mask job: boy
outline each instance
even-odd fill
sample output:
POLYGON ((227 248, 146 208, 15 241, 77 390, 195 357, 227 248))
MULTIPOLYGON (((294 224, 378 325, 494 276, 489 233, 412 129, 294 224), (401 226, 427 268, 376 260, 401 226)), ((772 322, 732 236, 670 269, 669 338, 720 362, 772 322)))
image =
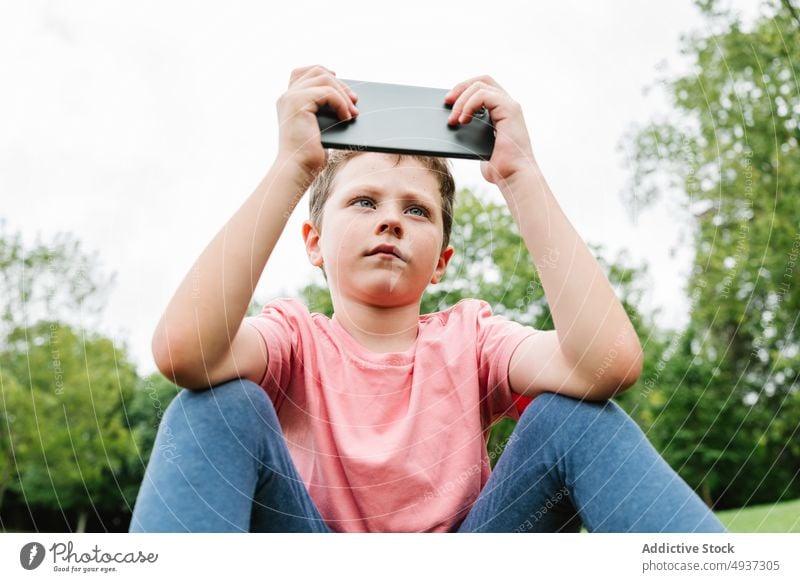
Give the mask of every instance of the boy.
POLYGON ((591 531, 722 531, 721 525, 681 479, 658 456, 629 417, 608 398, 633 385, 642 370, 642 351, 633 327, 596 261, 561 211, 535 163, 521 109, 491 77, 480 77, 457 84, 445 99, 453 104, 450 123, 465 123, 484 106, 496 126, 496 144, 490 161, 481 163, 482 176, 500 188, 538 268, 557 330, 541 332, 494 315, 486 302, 468 299, 443 312, 420 315, 420 300, 428 284, 439 282, 455 250, 449 243, 454 187, 447 165, 441 159, 356 152, 325 154, 314 112, 328 103, 343 120, 357 114, 357 95, 323 66, 293 70, 288 90, 278 101, 280 144, 278 158, 264 180, 204 252, 171 301, 154 335, 153 352, 160 371, 186 389, 172 402, 162 422, 131 524, 131 531, 577 531, 582 522, 591 531), (258 317, 243 318, 256 284, 287 219, 311 183, 311 217, 302 227, 309 260, 324 270, 336 314, 329 320, 293 299, 271 301, 258 317), (523 414, 495 471, 490 471, 485 444, 491 422, 505 414, 517 418, 511 393, 537 398, 523 414), (170 458, 157 453, 170 447, 170 458))

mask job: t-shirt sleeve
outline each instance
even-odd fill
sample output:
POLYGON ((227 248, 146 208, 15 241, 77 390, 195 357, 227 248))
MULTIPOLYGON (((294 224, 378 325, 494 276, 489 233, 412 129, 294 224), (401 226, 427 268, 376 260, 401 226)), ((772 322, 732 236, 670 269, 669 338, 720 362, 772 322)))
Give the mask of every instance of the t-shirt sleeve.
POLYGON ((301 301, 290 299, 276 299, 266 304, 260 314, 243 319, 245 323, 255 328, 264 340, 268 356, 268 367, 260 383, 271 399, 276 411, 280 410, 291 382, 295 362, 302 361, 302 346, 300 329, 303 318, 311 319, 308 310, 301 301))
POLYGON ((489 426, 498 419, 507 416, 515 420, 519 420, 519 414, 515 405, 514 394, 511 389, 508 379, 508 372, 511 359, 515 350, 524 339, 540 331, 538 330, 492 313, 492 308, 486 301, 478 300, 477 323, 477 351, 482 395, 481 410, 484 417, 485 426, 489 426))

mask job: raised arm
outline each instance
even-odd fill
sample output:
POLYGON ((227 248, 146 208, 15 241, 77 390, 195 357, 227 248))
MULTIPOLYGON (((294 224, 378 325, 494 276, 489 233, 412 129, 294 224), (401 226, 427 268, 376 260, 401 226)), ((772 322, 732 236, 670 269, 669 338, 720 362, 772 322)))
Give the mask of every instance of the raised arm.
POLYGON ((451 123, 469 123, 473 114, 482 107, 487 108, 496 130, 495 146, 490 160, 481 162, 482 175, 490 182, 498 186, 507 203, 537 269, 556 329, 528 337, 515 353, 510 366, 509 381, 513 391, 528 396, 547 391, 594 400, 607 399, 633 385, 641 374, 643 363, 642 349, 634 327, 602 269, 585 243, 570 223, 547 184, 535 159, 521 108, 492 77, 482 76, 457 84, 444 99, 452 104, 451 123))
POLYGON ((314 66, 293 70, 289 88, 277 101, 280 129, 279 152, 274 163, 256 189, 210 242, 184 278, 159 321, 152 339, 152 350, 155 362, 161 372, 179 385, 189 388, 206 388, 230 374, 233 365, 242 368, 242 377, 257 376, 267 366, 263 346, 252 345, 259 340, 252 329, 240 333, 243 319, 257 284, 293 209, 325 162, 325 152, 322 146, 315 114, 320 105, 329 104, 343 119, 353 112, 355 95, 325 67, 314 66))

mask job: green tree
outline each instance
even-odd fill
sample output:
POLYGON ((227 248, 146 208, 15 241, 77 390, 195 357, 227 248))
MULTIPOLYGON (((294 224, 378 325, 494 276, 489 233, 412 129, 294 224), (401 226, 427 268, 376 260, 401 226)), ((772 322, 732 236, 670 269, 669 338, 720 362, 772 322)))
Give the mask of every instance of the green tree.
POLYGON ((5 494, 16 478, 18 462, 26 457, 25 441, 20 435, 30 435, 35 433, 33 425, 35 417, 31 415, 21 414, 25 409, 26 389, 12 377, 3 373, 0 367, 0 385, 2 389, 2 398, 0 398, 0 418, 4 425, 0 433, 0 511, 2 507, 5 494), (13 447, 16 442, 18 447, 13 447))
POLYGON ((634 174, 628 200, 631 208, 646 209, 665 196, 677 197, 694 216, 689 226, 696 255, 686 291, 693 299, 681 357, 670 361, 672 386, 660 420, 665 426, 682 426, 682 418, 695 423, 694 429, 676 435, 672 442, 693 483, 720 507, 770 501, 800 495, 799 460, 790 443, 796 439, 800 417, 796 406, 800 365, 797 320, 800 304, 798 276, 800 197, 800 157, 798 151, 800 99, 794 67, 800 57, 800 21, 788 1, 764 3, 762 13, 749 27, 714 1, 697 2, 707 22, 702 31, 683 38, 683 52, 693 60, 690 73, 661 82, 672 102, 672 111, 664 118, 634 129, 624 145, 633 152, 634 174))
POLYGON ((12 329, 23 327, 41 319, 47 319, 63 321, 75 316, 74 325, 100 314, 108 293, 116 278, 115 273, 108 277, 101 275, 97 253, 89 254, 84 251, 79 241, 70 233, 57 233, 50 243, 43 242, 38 235, 31 249, 25 247, 20 233, 6 233, 4 220, 0 219, 0 342, 4 341, 12 329))
POLYGON ((29 505, 76 512, 76 531, 84 531, 89 512, 118 511, 122 509, 116 475, 136 452, 134 441, 123 413, 124 402, 130 401, 137 378, 134 366, 110 340, 95 334, 80 333, 63 323, 43 320, 30 327, 15 329, 9 337, 9 344, 15 348, 0 354, 3 373, 25 388, 14 387, 14 407, 5 410, 11 445, 17 464, 17 479, 10 485, 29 505))
POLYGON ((53 508, 76 519, 75 530, 84 530, 90 512, 125 511, 125 497, 119 492, 138 485, 142 474, 119 478, 136 452, 124 409, 132 394, 138 376, 124 349, 117 348, 111 340, 86 329, 85 323, 100 315, 105 295, 114 276, 104 278, 100 273, 96 256, 87 254, 70 234, 58 234, 47 244, 38 237, 31 247, 24 246, 19 233, 8 234, 0 222, 0 365, 0 510, 7 490, 14 493, 15 503, 24 503, 32 516, 38 509, 53 508))

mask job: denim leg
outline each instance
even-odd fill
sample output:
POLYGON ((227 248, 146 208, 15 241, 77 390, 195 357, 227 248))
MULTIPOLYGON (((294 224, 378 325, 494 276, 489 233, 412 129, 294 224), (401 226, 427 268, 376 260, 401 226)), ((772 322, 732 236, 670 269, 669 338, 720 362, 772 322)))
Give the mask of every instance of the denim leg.
POLYGON ((499 461, 476 502, 458 532, 578 532, 582 522, 589 532, 726 532, 725 528, 689 486, 660 456, 634 421, 614 401, 590 402, 551 393, 538 395, 524 411, 499 461))
POLYGON ((237 379, 203 391, 182 390, 168 406, 162 419, 131 519, 129 532, 326 532, 330 531, 316 508, 291 458, 272 403, 261 387, 247 380, 237 379))

